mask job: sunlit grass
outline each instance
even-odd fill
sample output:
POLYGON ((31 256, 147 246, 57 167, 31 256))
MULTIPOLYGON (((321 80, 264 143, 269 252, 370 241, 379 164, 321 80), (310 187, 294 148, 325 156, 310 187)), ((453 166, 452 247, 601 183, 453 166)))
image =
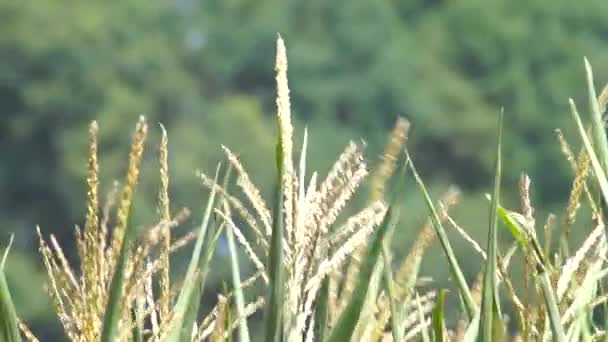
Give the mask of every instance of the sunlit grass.
MULTIPOLYGON (((148 126, 143 116, 136 125, 124 184, 102 205, 98 192, 97 125, 94 121, 89 128, 86 223, 82 230, 76 229, 79 267, 71 266, 53 235, 47 240, 39 228, 41 256, 48 275, 47 289, 66 336, 73 341, 225 341, 236 337, 243 342, 253 339, 248 320, 257 311, 263 312, 265 341, 400 341, 415 340, 494 341, 522 339, 528 341, 573 341, 606 338, 606 326, 594 321, 594 309, 605 306, 608 296, 604 290, 606 242, 604 216, 598 197, 608 202, 608 144, 601 115, 606 106, 606 90, 596 97, 591 68, 585 60, 591 110, 591 125, 586 127, 572 99, 569 106, 583 147, 576 158, 562 133, 559 142, 574 172, 568 205, 559 217, 563 223, 558 230, 537 220, 531 198, 531 180, 523 174, 520 186, 521 208, 509 210, 500 204, 501 174, 505 165, 501 160, 503 122, 509 114, 498 115, 495 174, 487 208, 477 208, 480 216, 487 217, 488 237, 485 244, 474 241, 448 212, 458 201, 458 193, 451 188, 437 203, 432 199, 406 147, 410 123, 400 117, 390 135, 381 162, 370 167, 363 147, 351 141, 345 148, 325 178, 307 169, 307 146, 311 144, 305 131, 302 151, 296 164, 287 72, 287 49, 279 36, 276 50, 277 130, 276 154, 265 161, 276 180, 274 198, 264 199, 235 152, 224 146, 225 160, 212 177, 200 172, 197 181, 209 194, 201 223, 180 237, 171 230, 184 222, 189 210, 172 208, 169 193, 168 137, 163 126, 159 154, 160 183, 158 213, 149 213, 149 227, 135 226, 132 221, 141 160, 146 146, 148 126), (389 245, 394 232, 402 228, 403 193, 421 191, 426 203, 428 222, 421 227, 408 254, 401 260, 394 260, 389 245), (420 264, 430 243, 437 237, 457 293, 419 286, 420 264), (231 269, 225 283, 231 287, 224 293, 206 293, 205 283, 218 240, 223 233, 227 238, 231 269), (452 226, 478 254, 483 266, 475 279, 467 279, 446 232, 452 226), (568 233, 583 205, 590 207, 594 226, 581 246, 571 249, 568 233), (194 242, 186 273, 179 279, 171 279, 170 262, 174 252, 194 242), (365 182, 372 184, 368 203, 352 216, 340 217, 350 200, 365 182), (460 298, 462 306, 457 322, 446 321, 446 295, 460 298), (508 330, 502 303, 512 303, 517 323, 516 332, 508 330), (504 251, 497 242, 498 230, 505 228, 513 237, 513 243, 504 251), (201 314, 199 306, 203 296, 218 297, 213 310, 201 314), (525 271, 517 280, 511 273, 514 255, 519 255, 525 271), (255 285, 267 291, 261 296, 253 296, 249 289, 255 285), (562 241, 556 249, 547 240, 554 236, 562 241), (245 255, 254 267, 243 267, 240 255, 245 255), (410 176, 417 187, 405 188, 410 176), (545 242, 536 235, 543 228, 545 242)), ((17 316, 4 273, 4 257, 0 266, 0 324, 2 341, 36 340, 17 316)))

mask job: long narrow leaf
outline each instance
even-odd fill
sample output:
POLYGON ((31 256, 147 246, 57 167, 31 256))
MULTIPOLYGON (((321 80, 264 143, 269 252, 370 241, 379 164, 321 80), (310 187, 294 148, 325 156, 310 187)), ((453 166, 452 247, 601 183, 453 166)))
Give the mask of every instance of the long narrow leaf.
MULTIPOLYGON (((130 221, 127 225, 124 238, 123 238, 115 270, 111 281, 108 301, 106 307, 106 309, 101 337, 101 342, 109 342, 118 340, 119 335, 119 331, 118 327, 123 306, 123 296, 122 296, 125 280, 125 275, 126 265, 131 253, 130 246, 136 235, 136 229, 130 221)), ((132 214, 128 217, 131 222, 134 215, 132 214)))
POLYGON ((18 327, 18 320, 16 312, 5 275, 4 269, 6 257, 10 248, 10 243, 5 252, 0 265, 0 340, 8 342, 20 342, 21 339, 18 327))
POLYGON ((452 276, 456 279, 456 283, 464 301, 466 311, 469 317, 473 317, 477 309, 472 297, 470 290, 467 284, 463 273, 459 265, 444 228, 437 212, 422 180, 418 174, 410 157, 409 153, 406 148, 405 151, 410 168, 417 184, 424 196, 427 206, 431 213, 431 221, 440 242, 446 255, 452 276))
POLYGON ((315 314, 315 325, 314 329, 315 335, 314 341, 325 341, 327 336, 329 313, 329 277, 326 277, 322 282, 317 299, 315 314))
POLYGON ((284 292, 284 281, 285 277, 284 270, 283 239, 284 234, 283 229, 283 212, 282 208, 283 202, 283 189, 281 184, 283 164, 283 154, 281 148, 280 134, 276 149, 276 167, 278 172, 273 216, 273 222, 270 251, 269 254, 269 265, 268 269, 270 281, 269 296, 269 304, 266 321, 266 342, 278 342, 282 340, 282 331, 284 292))
POLYGON ((332 330, 327 341, 331 342, 350 341, 361 313, 369 286, 369 280, 375 268, 381 252, 383 239, 391 226, 395 226, 399 216, 399 212, 397 208, 389 206, 382 223, 376 232, 373 239, 369 245, 359 272, 357 282, 350 301, 345 308, 337 320, 335 325, 332 330))
POLYGON ((546 271, 542 270, 539 275, 541 288, 542 288, 543 296, 548 310, 549 318, 553 336, 552 335, 552 340, 558 342, 565 342, 566 338, 563 327, 561 321, 559 311, 557 304, 555 295, 552 289, 550 281, 549 276, 546 271))
POLYGON ((481 317, 481 333, 482 341, 488 342, 493 341, 494 331, 494 320, 500 320, 499 312, 496 312, 495 308, 498 303, 496 276, 497 269, 496 265, 497 261, 497 209, 500 192, 501 176, 501 149, 502 127, 504 114, 502 110, 499 116, 497 150, 495 168, 495 173, 494 188, 490 213, 490 220, 487 244, 487 257, 482 290, 481 317))
POLYGON ((606 172, 608 167, 608 142, 604 123, 602 117, 603 114, 600 109, 594 84, 592 69, 589 62, 586 57, 584 60, 586 73, 588 92, 588 97, 591 110, 592 126, 592 130, 594 137, 594 141, 595 145, 598 149, 597 154, 598 154, 603 171, 606 172))
POLYGON ((522 227, 518 224, 505 208, 498 205, 497 209, 497 213, 507 228, 510 230, 511 234, 522 247, 525 248, 527 247, 526 233, 524 232, 522 227))
MULTIPOLYGON (((239 341, 244 342, 249 342, 249 328, 247 325, 247 316, 245 312, 245 297, 243 294, 243 286, 241 282, 241 273, 239 265, 239 257, 234 240, 234 227, 231 220, 226 223, 226 237, 228 241, 228 249, 230 253, 230 262, 232 273, 232 284, 238 317, 241 319, 238 326, 239 332, 239 341)), ((230 207, 227 200, 224 198, 224 221, 230 218, 230 207)), ((224 189, 227 189, 230 176, 230 172, 228 172, 224 181, 224 189)))
POLYGON ((398 308, 397 297, 395 291, 394 279, 393 278, 391 266, 391 259, 389 249, 385 242, 382 247, 382 252, 384 263, 384 273, 385 287, 386 287, 389 299, 391 312, 392 330, 393 342, 403 342, 403 336, 401 330, 402 323, 401 318, 400 312, 398 308))
POLYGON ((445 305, 445 290, 441 290, 438 296, 435 307, 432 314, 432 320, 434 332, 434 342, 442 342, 446 341, 445 330, 444 303, 445 305))
MULTIPOLYGON (((136 342, 142 342, 144 341, 143 336, 143 321, 142 312, 137 309, 133 309, 135 310, 132 310, 132 331, 133 341, 136 342)), ((138 301, 141 298, 137 298, 138 301)))
MULTIPOLYGON (((212 239, 205 239, 204 242, 202 256, 199 262, 199 267, 200 271, 196 274, 196 280, 197 284, 190 297, 188 308, 183 319, 182 327, 193 327, 196 321, 205 284, 207 276, 209 272, 209 266, 216 248, 219 237, 225 226, 224 222, 220 223, 211 224, 209 234, 212 239)), ((227 189, 233 165, 229 164, 222 183, 222 188, 227 189)), ((182 329, 182 339, 188 339, 191 332, 187 329, 182 329)))
POLYGON ((574 101, 571 98, 569 101, 571 109, 571 113, 576 123, 578 128, 586 150, 589 156, 593 169, 595 175, 598 181, 602 195, 605 201, 608 202, 608 181, 606 175, 594 150, 591 142, 585 131, 584 127, 574 101))
MULTIPOLYGON (((190 303, 183 319, 183 327, 193 327, 197 318, 198 313, 207 275, 209 272, 209 266, 216 248, 217 242, 222 232, 225 225, 221 223, 218 228, 215 229, 213 237, 206 243, 201 262, 202 262, 199 273, 197 273, 198 277, 196 277, 197 283, 191 297, 190 303)), ((191 332, 186 329, 182 329, 182 338, 186 337, 191 332)))
MULTIPOLYGON (((244 342, 250 342, 250 337, 245 310, 245 304, 240 274, 240 269, 238 259, 238 255, 234 239, 233 225, 229 222, 227 225, 226 233, 230 255, 232 275, 234 293, 237 309, 238 317, 240 317, 239 328, 239 341, 244 342)), ((228 217, 229 213, 227 209, 225 215, 228 217)))
POLYGON ((298 198, 301 202, 304 198, 305 192, 305 187, 306 181, 305 183, 306 169, 306 161, 307 145, 308 137, 307 128, 304 129, 304 134, 302 148, 299 163, 299 172, 298 177, 299 179, 298 198))
MULTIPOLYGON (((530 246, 534 255, 536 256, 538 262, 543 265, 549 270, 552 266, 545 260, 547 260, 539 242, 534 234, 528 233, 525 222, 522 221, 526 219, 520 214, 506 209, 498 205, 497 212, 498 216, 509 229, 512 235, 521 246, 524 249, 530 246)), ((487 194, 487 199, 491 200, 491 196, 487 194)))
MULTIPOLYGON (((193 296, 196 292, 196 288, 201 280, 201 273, 196 270, 201 266, 200 263, 204 239, 210 220, 216 194, 215 187, 212 187, 203 219, 198 231, 197 238, 188 267, 183 286, 174 308, 170 329, 167 334, 166 341, 175 342, 179 341, 181 336, 186 336, 191 333, 191 327, 184 325, 184 319, 193 300, 193 296)), ((217 184, 217 180, 219 175, 220 166, 218 164, 214 180, 214 185, 217 184)))

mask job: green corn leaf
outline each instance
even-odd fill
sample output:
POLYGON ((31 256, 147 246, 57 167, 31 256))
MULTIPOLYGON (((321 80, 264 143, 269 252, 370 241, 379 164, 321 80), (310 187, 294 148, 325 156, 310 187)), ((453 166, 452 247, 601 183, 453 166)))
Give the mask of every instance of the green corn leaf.
POLYGON ((593 169, 595 175, 599 183, 601 192, 605 200, 608 201, 608 181, 606 175, 594 150, 591 142, 585 131, 583 124, 575 104, 571 98, 569 102, 571 109, 571 113, 576 123, 578 128, 586 150, 589 156, 593 169))
POLYGON ((445 295, 446 290, 441 290, 438 295, 436 303, 432 313, 432 319, 434 334, 434 342, 442 342, 447 341, 447 336, 445 336, 445 319, 444 315, 445 295))
POLYGON ((594 137, 595 146, 600 150, 598 152, 602 169, 606 172, 608 167, 608 143, 605 126, 602 118, 603 114, 600 109, 594 84, 592 69, 590 64, 586 57, 584 60, 587 82, 589 104, 592 112, 591 114, 592 122, 592 130, 594 137))
POLYGON ((586 313, 582 313, 579 317, 578 319, 578 323, 580 327, 581 331, 582 341, 589 341, 593 340, 590 324, 590 320, 587 314, 586 313))
MULTIPOLYGON (((238 259, 238 255, 234 239, 233 226, 229 223, 226 232, 231 262, 233 284, 233 288, 238 316, 240 317, 239 326, 239 342, 250 342, 250 336, 245 311, 245 304, 241 281, 239 264, 238 259)), ((225 215, 228 217, 229 213, 227 209, 225 215)))
MULTIPOLYGON (((177 299, 173 312, 171 324, 170 328, 164 340, 171 342, 178 342, 180 339, 190 337, 192 327, 190 324, 186 325, 185 317, 192 308, 191 304, 195 301, 195 295, 201 296, 202 290, 196 288, 201 286, 202 276, 207 272, 204 268, 199 270, 201 267, 201 259, 205 261, 206 258, 201 258, 204 239, 210 222, 212 209, 215 201, 216 189, 213 187, 210 194, 201 225, 199 227, 195 244, 185 277, 183 286, 177 299)), ((215 175, 214 181, 214 185, 217 184, 220 167, 218 164, 215 175)), ((231 169, 229 167, 226 176, 228 177, 231 169)), ((211 249, 207 248, 208 253, 211 253, 211 249)), ((192 313, 188 316, 192 317, 192 313)))
MULTIPOLYGON (((531 246, 533 252, 536 257, 538 262, 547 268, 551 268, 551 265, 547 262, 539 242, 533 234, 527 232, 527 230, 524 226, 523 220, 525 220, 521 214, 505 209, 498 204, 497 210, 498 216, 509 229, 516 241, 524 248, 531 246)), ((491 196, 486 193, 486 197, 491 200, 491 196)))
MULTIPOLYGON (((368 282, 367 289, 361 310, 359 315, 358 320, 362 322, 366 322, 374 319, 376 311, 378 295, 383 285, 384 264, 380 253, 380 257, 378 258, 369 278, 365 280, 368 282)), ((362 337, 354 334, 351 339, 356 339, 362 337)), ((385 235, 385 240, 388 240, 388 235, 385 235)), ((355 332, 361 332, 359 330, 355 332)))
POLYGON ((406 148, 405 151, 408 163, 417 184, 424 196, 425 201, 431 213, 431 221, 443 249, 447 258, 451 273, 456 280, 457 285, 464 302, 466 311, 469 317, 473 317, 478 309, 475 304, 463 273, 458 263, 457 259, 449 241, 445 230, 428 192, 425 186, 417 172, 406 148))
POLYGON ((563 327, 561 323, 561 320, 555 294, 553 290, 549 276, 543 268, 540 273, 538 277, 540 278, 540 283, 548 313, 552 332, 552 340, 558 342, 565 342, 566 338, 563 327))
POLYGON ((577 125, 580 134, 584 144, 586 150, 589 156, 594 174, 599 184, 601 193, 605 203, 608 203, 608 180, 604 171, 605 169, 600 162, 589 138, 586 132, 579 114, 575 104, 573 100, 569 99, 571 109, 571 113, 577 125))
POLYGON ((513 215, 509 215, 509 212, 501 206, 497 206, 497 213, 505 225, 510 231, 512 235, 515 239, 523 248, 527 247, 527 243, 526 234, 524 230, 521 225, 517 222, 513 215))
POLYGON ((481 315, 481 323, 480 327, 481 333, 481 340, 485 342, 494 341, 494 334, 495 320, 500 322, 500 313, 496 310, 498 301, 496 277, 497 271, 497 211, 500 192, 501 176, 501 149, 502 127, 504 114, 502 110, 499 116, 497 149, 495 169, 494 192, 493 192, 490 216, 490 220, 487 244, 487 257, 482 290, 481 315))
POLYGON ((281 181, 283 174, 283 156, 280 132, 276 148, 277 183, 275 187, 275 199, 273 211, 273 221, 268 269, 270 281, 268 307, 266 322, 266 342, 278 342, 282 341, 284 292, 284 281, 285 277, 284 270, 283 238, 284 234, 283 209, 283 190, 281 181))
POLYGON ((303 199, 305 194, 305 188, 304 183, 305 185, 306 167, 306 157, 308 141, 308 137, 307 128, 304 129, 304 134, 302 148, 300 156, 299 165, 299 172, 298 176, 300 180, 300 185, 298 191, 299 191, 298 196, 299 199, 303 199))
POLYGON ((592 341, 593 339, 591 331, 591 326, 587 312, 583 309, 579 309, 577 314, 577 318, 573 321, 568 330, 566 337, 566 341, 592 341))
POLYGON ((382 247, 382 252, 384 263, 384 275, 385 285, 388 295, 390 304, 391 314, 392 328, 393 342, 403 342, 402 327, 402 322, 400 312, 398 308, 398 301, 397 297, 395 293, 395 288, 391 265, 391 258, 389 249, 385 240, 382 247))
MULTIPOLYGON (((599 285, 600 291, 602 293, 607 293, 605 292, 606 290, 605 285, 601 282, 597 285, 599 285)), ((608 312, 608 303, 603 303, 602 306, 601 306, 604 311, 604 312, 608 312)), ((608 329, 608 320, 605 320, 603 326, 604 330, 608 329)), ((608 335, 604 337, 604 342, 608 342, 608 335)))
MULTIPOLYGON (((118 326, 123 306, 123 298, 122 294, 125 282, 125 274, 126 264, 131 254, 131 243, 135 240, 137 233, 137 229, 132 225, 133 212, 129 216, 124 238, 123 239, 115 270, 110 285, 109 296, 105 311, 101 338, 101 342, 109 342, 118 340, 119 334, 118 326)), ((135 211, 133 207, 132 212, 135 211)))
POLYGON ((6 247, 1 260, 0 261, 0 270, 3 270, 11 247, 14 240, 14 234, 11 234, 8 246, 6 247))
MULTIPOLYGON (((314 327, 314 341, 319 341, 323 342, 327 340, 329 332, 329 297, 330 293, 329 289, 330 285, 330 277, 325 277, 322 281, 317 295, 316 302, 314 305, 315 310, 314 327)), ((328 246, 328 257, 332 256, 335 246, 328 246)))
POLYGON ((397 208, 389 206, 382 223, 376 232, 369 245, 359 272, 357 281, 350 300, 341 314, 338 318, 335 325, 331 331, 327 341, 331 342, 348 341, 350 340, 360 316, 366 297, 367 292, 370 284, 369 280, 375 268, 381 252, 384 237, 391 227, 395 227, 399 217, 399 212, 397 208))
MULTIPOLYGON (((599 104, 595 88, 592 69, 590 63, 585 56, 584 61, 586 73, 589 105, 591 110, 591 116, 593 140, 594 145, 596 149, 595 151, 598 156, 601 169, 604 173, 608 172, 608 141, 605 124, 603 118, 603 114, 599 104)), ((605 220, 607 216, 606 209, 607 211, 606 205, 599 209, 603 214, 605 220)), ((608 203, 608 201, 604 196, 604 200, 599 203, 608 203)), ((599 177, 599 173, 595 175, 599 177)))
POLYGON ((317 300, 315 312, 315 326, 314 330, 315 332, 315 336, 314 341, 325 341, 327 337, 328 324, 329 314, 329 277, 325 277, 327 278, 323 279, 317 300))
MULTIPOLYGON (((314 341, 319 341, 323 342, 327 339, 329 319, 329 284, 330 278, 326 276, 322 281, 316 300, 315 307, 314 332, 314 341)), ((333 246, 329 246, 329 250, 328 255, 331 255, 333 252, 333 246)))
MULTIPOLYGON (((196 272, 194 289, 191 295, 187 309, 183 319, 182 327, 193 327, 196 321, 207 276, 209 272, 210 264, 217 246, 217 242, 225 226, 223 222, 221 224, 217 223, 211 225, 209 233, 212 239, 205 239, 204 242, 202 256, 199 262, 199 267, 200 271, 196 272)), ((222 183, 222 188, 227 189, 233 165, 229 164, 222 183)), ((189 339, 190 334, 191 332, 187 329, 182 329, 182 339, 189 339)))
POLYGON ((143 323, 142 318, 142 312, 137 309, 133 310, 132 311, 132 329, 133 341, 138 342, 142 342, 144 341, 143 336, 143 327, 141 323, 143 323))
POLYGON ((11 236, 11 241, 6 249, 0 265, 0 340, 8 342, 20 342, 21 338, 18 326, 18 319, 11 295, 4 270, 6 259, 13 239, 11 236))
MULTIPOLYGON (((220 224, 215 231, 213 236, 206 245, 203 253, 202 264, 200 268, 200 272, 197 273, 195 287, 192 293, 190 302, 187 310, 184 316, 183 323, 183 327, 193 327, 197 318, 198 313, 207 275, 209 271, 211 261, 216 248, 217 242, 225 226, 224 224, 220 224)), ((188 338, 191 332, 186 329, 182 329, 182 338, 188 338)))
MULTIPOLYGON (((245 310, 245 303, 240 273, 240 269, 238 259, 238 254, 234 238, 233 226, 232 222, 226 222, 227 227, 226 232, 231 262, 231 267, 233 283, 233 291, 237 308, 237 313, 240 318, 239 325, 239 340, 242 342, 250 342, 250 336, 245 310)), ((230 216, 230 209, 228 201, 224 199, 225 217, 224 218, 225 222, 230 216)), ((223 188, 227 189, 229 177, 229 173, 224 180, 223 188)))
MULTIPOLYGON (((526 248, 528 244, 528 234, 522 220, 526 219, 520 214, 516 212, 506 209, 499 204, 498 203, 496 211, 499 217, 504 224, 509 230, 514 239, 524 248, 526 248)), ((486 193, 485 195, 486 199, 492 203, 492 196, 486 193)))

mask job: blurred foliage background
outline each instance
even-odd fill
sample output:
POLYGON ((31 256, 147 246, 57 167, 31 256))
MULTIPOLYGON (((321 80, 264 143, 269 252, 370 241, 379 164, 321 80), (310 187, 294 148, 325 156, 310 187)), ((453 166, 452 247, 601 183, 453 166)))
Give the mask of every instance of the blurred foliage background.
MULTIPOLYGON (((598 80, 608 80, 608 13, 602 0, 591 0, 575 4, 565 0, 546 1, 468 0, 410 0, 398 1, 342 0, 326 1, 230 0, 20 1, 0 0, 0 243, 5 247, 12 232, 16 243, 8 261, 8 275, 20 313, 43 341, 63 339, 44 292, 35 228, 39 224, 45 234, 54 233, 74 258, 73 228, 84 220, 87 123, 94 119, 99 121, 102 191, 109 191, 114 180, 123 180, 131 133, 138 116, 144 113, 150 123, 162 122, 169 131, 172 205, 174 210, 186 206, 193 210, 193 221, 180 229, 183 233, 196 222, 207 195, 194 175, 197 168, 211 174, 222 157, 222 143, 240 154, 254 181, 269 195, 275 134, 274 44, 278 32, 285 38, 288 50, 290 87, 299 140, 305 126, 309 127, 309 165, 323 175, 350 138, 366 140, 370 164, 376 162, 397 115, 407 117, 412 123, 409 145, 423 176, 437 197, 454 183, 464 192, 454 216, 479 241, 485 240, 488 206, 482 194, 491 188, 496 114, 503 105, 506 113, 505 142, 505 204, 517 207, 516 186, 520 172, 530 173, 539 222, 549 211, 562 209, 570 187, 570 171, 551 132, 558 127, 570 132, 567 98, 585 103, 583 56, 589 57, 598 80)), ((157 220, 155 199, 158 186, 156 151, 160 129, 153 129, 138 193, 138 222, 149 224, 157 220)), ((426 212, 414 187, 406 204, 406 221, 395 240, 396 256, 406 252, 416 229, 425 221, 426 212)), ((429 253, 423 274, 434 276, 436 286, 447 286, 447 268, 439 253, 429 253)), ((479 258, 455 235, 455 244, 470 279, 478 272, 479 258)), ((222 273, 218 273, 209 286, 222 288, 222 273)), ((215 263, 227 264, 220 250, 215 263)), ((583 221, 580 235, 589 232, 583 221)), ((209 291, 209 304, 216 299, 209 291)))

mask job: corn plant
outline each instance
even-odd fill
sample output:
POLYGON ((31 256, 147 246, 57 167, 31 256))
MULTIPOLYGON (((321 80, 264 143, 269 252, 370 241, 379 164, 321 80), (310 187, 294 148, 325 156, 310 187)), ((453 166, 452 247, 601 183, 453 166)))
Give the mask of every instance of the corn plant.
MULTIPOLYGON (((248 320, 256 311, 263 311, 265 341, 462 341, 570 341, 607 339, 606 326, 595 322, 593 312, 598 307, 606 307, 605 277, 606 231, 600 198, 608 203, 608 143, 602 117, 608 101, 608 88, 596 96, 591 68, 585 60, 592 121, 586 128, 572 99, 570 103, 572 116, 583 144, 577 157, 561 131, 557 133, 559 144, 574 172, 572 188, 561 226, 559 249, 552 248, 557 216, 551 214, 544 225, 544 242, 537 237, 537 219, 531 200, 531 180, 524 173, 520 183, 521 208, 507 210, 500 203, 504 111, 498 115, 495 173, 488 209, 488 236, 484 249, 450 216, 450 210, 458 201, 459 192, 451 187, 438 202, 432 200, 406 146, 410 123, 402 118, 397 120, 380 161, 370 169, 363 146, 349 142, 325 178, 307 170, 307 134, 305 130, 300 156, 295 157, 287 69, 287 54, 284 42, 279 36, 276 44, 277 140, 274 162, 275 182, 273 199, 265 200, 234 151, 224 146, 225 166, 218 165, 213 177, 200 172, 197 179, 209 193, 202 220, 190 233, 177 237, 172 234, 173 228, 185 222, 190 210, 170 207, 169 189, 168 136, 162 124, 159 154, 160 185, 157 217, 143 230, 132 222, 139 171, 149 127, 142 116, 135 127, 125 181, 113 189, 100 211, 96 122, 89 126, 89 153, 87 171, 87 206, 85 227, 75 229, 79 266, 71 266, 53 235, 46 239, 38 227, 41 256, 48 275, 48 291, 66 336, 73 341, 226 341, 236 337, 243 342, 252 340, 248 320), (419 273, 424 253, 437 237, 463 306, 456 324, 447 321, 445 315, 446 290, 423 290, 419 273), (394 266, 389 240, 402 226, 402 202, 408 178, 411 174, 428 207, 428 220, 420 229, 408 254, 394 266), (231 261, 230 291, 217 295, 217 303, 211 311, 199 316, 199 307, 218 239, 225 233, 231 261), (448 236, 448 228, 458 232, 478 253, 484 265, 472 284, 466 278, 448 236), (571 252, 568 237, 582 203, 592 208, 594 226, 581 246, 571 252), (172 279, 169 262, 174 252, 193 243, 189 264, 180 282, 172 279), (371 185, 368 203, 353 215, 339 219, 350 200, 368 177, 371 185), (518 327, 515 335, 506 328, 504 303, 512 304, 518 327), (510 271, 515 253, 522 254, 524 276, 515 280, 510 271), (504 251, 498 243, 498 230, 505 228, 513 235, 513 243, 504 251), (251 274, 245 275, 238 254, 244 253, 254 266, 251 274), (252 298, 248 290, 254 286, 263 286, 265 294, 252 298), (239 195, 230 191, 235 180, 239 195)), ((4 273, 4 258, 0 264, 0 332, 4 341, 37 340, 24 323, 18 320, 4 273)))

